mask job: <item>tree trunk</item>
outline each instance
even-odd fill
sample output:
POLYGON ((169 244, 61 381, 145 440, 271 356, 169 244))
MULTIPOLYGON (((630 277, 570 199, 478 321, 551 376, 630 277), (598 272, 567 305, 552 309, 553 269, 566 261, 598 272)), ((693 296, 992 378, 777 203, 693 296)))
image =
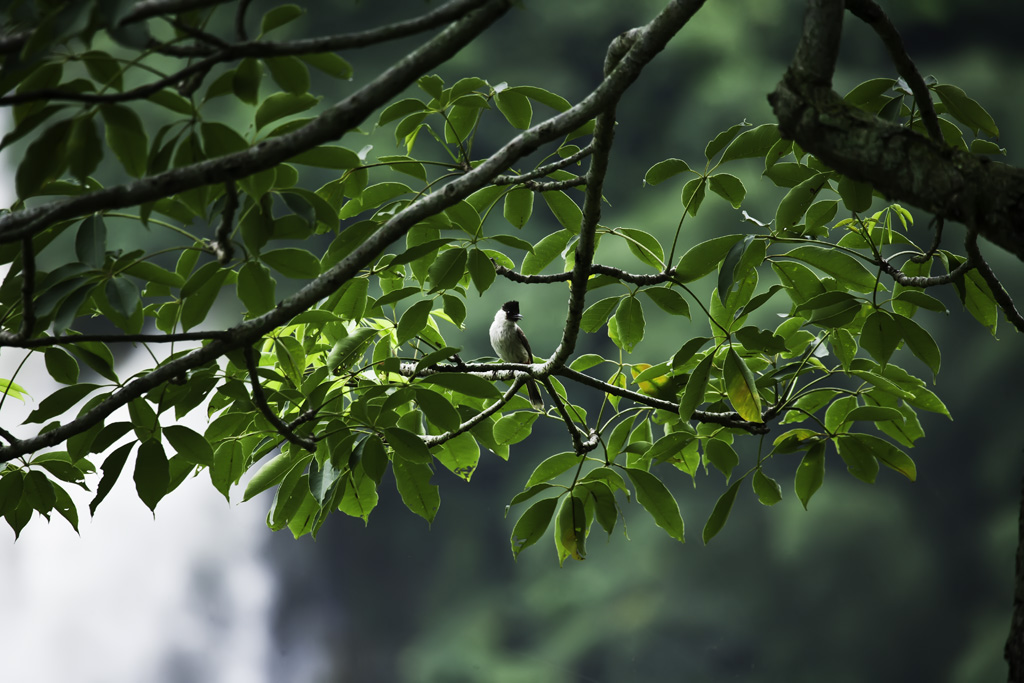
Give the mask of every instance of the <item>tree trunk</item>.
POLYGON ((1015 586, 1012 617, 1010 629, 1004 652, 1004 656, 1009 666, 1008 682, 1013 683, 1024 683, 1024 479, 1022 479, 1021 502, 1021 508, 1019 520, 1019 535, 1016 562, 1015 586))

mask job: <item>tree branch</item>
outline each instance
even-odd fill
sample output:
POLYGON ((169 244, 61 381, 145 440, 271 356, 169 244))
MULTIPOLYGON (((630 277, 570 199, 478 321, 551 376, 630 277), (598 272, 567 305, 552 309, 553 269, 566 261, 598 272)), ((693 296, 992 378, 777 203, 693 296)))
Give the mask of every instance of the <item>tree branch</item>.
POLYGON ((314 439, 296 434, 291 427, 277 416, 270 406, 258 377, 258 365, 252 345, 245 345, 242 350, 250 379, 253 401, 263 415, 282 436, 289 441, 311 452, 316 451, 316 443, 314 439))
MULTIPOLYGON (((852 179, 871 183, 875 189, 890 199, 905 202, 940 216, 966 224, 973 220, 981 236, 1024 260, 1024 231, 1020 219, 1024 212, 1024 171, 983 157, 947 147, 913 131, 880 119, 845 103, 828 85, 808 77, 796 58, 769 99, 779 121, 780 132, 832 168, 852 179)), ((820 21, 809 21, 797 57, 810 53, 818 38, 820 21)), ((825 0, 813 0, 808 4, 813 9, 825 0)), ((809 10, 809 19, 817 14, 809 10)))
POLYGON ((930 136, 934 141, 942 143, 944 139, 939 126, 938 119, 930 93, 918 69, 906 50, 898 30, 881 8, 872 0, 846 0, 846 7, 849 11, 874 29, 888 50, 897 71, 908 84, 920 109, 924 125, 930 136))

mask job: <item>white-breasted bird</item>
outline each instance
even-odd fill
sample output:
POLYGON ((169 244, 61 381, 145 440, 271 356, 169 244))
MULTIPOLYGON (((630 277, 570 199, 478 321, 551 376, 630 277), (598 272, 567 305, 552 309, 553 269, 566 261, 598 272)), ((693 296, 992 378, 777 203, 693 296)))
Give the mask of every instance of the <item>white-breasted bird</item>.
MULTIPOLYGON (((514 363, 533 363, 533 355, 528 341, 524 333, 517 323, 523 317, 520 313, 518 301, 508 301, 502 305, 495 315, 494 320, 489 330, 490 343, 498 357, 507 362, 514 363)), ((543 410, 544 402, 535 380, 529 379, 526 384, 530 401, 534 408, 538 410, 543 410)))

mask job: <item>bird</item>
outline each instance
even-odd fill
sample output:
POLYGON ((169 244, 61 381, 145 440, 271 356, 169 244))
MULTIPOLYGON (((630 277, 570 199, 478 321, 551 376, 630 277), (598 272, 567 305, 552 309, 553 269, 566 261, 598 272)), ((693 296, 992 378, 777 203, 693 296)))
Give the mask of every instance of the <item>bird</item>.
MULTIPOLYGON (((519 302, 513 300, 505 303, 499 308, 489 329, 490 343, 498 357, 507 362, 516 363, 533 363, 533 355, 527 337, 516 322, 524 318, 520 313, 519 302)), ((530 402, 536 410, 543 410, 544 402, 535 380, 529 379, 526 384, 530 402)))

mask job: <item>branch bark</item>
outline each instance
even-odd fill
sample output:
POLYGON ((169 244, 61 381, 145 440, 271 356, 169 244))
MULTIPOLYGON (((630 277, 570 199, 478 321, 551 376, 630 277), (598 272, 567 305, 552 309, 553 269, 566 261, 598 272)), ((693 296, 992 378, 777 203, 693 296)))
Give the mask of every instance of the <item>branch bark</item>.
POLYGON ((830 87, 832 65, 813 65, 814 59, 832 59, 821 43, 828 37, 837 37, 834 2, 811 1, 797 55, 769 100, 779 121, 780 132, 833 168, 854 180, 868 182, 887 198, 907 203, 940 216, 977 227, 981 237, 1024 260, 1024 226, 1020 218, 1024 213, 1024 170, 952 148, 848 105, 830 87))

